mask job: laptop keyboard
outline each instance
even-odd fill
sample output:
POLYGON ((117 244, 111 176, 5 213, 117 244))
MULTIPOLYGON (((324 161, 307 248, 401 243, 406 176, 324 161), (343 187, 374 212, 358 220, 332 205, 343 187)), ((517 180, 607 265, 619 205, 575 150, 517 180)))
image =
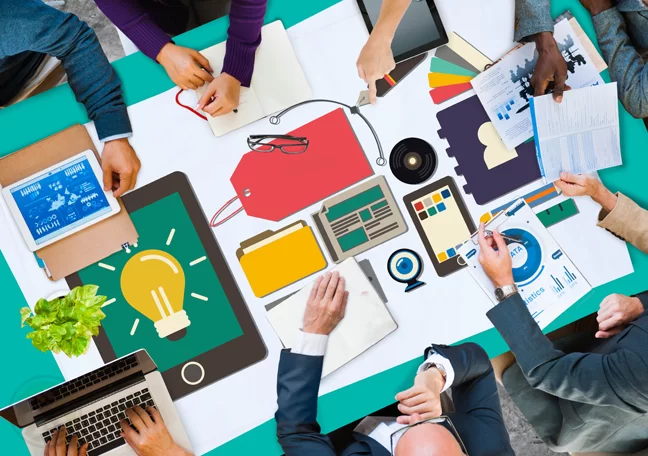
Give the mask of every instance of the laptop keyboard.
MULTIPOLYGON (((125 412, 129 408, 139 405, 144 408, 155 405, 148 388, 144 388, 122 398, 88 413, 79 418, 74 419, 64 424, 67 431, 67 443, 69 444, 74 434, 79 437, 78 447, 88 441, 88 456, 94 456, 99 455, 125 444, 124 438, 120 438, 121 428, 118 422, 123 419, 130 425, 132 425, 125 412)), ((56 427, 42 433, 45 443, 50 441, 54 432, 59 428, 56 427)))
POLYGON ((137 354, 133 354, 117 362, 109 364, 100 369, 91 372, 48 391, 47 394, 43 394, 35 397, 30 400, 30 405, 33 411, 40 409, 74 393, 85 390, 86 388, 99 383, 123 372, 138 366, 137 354))

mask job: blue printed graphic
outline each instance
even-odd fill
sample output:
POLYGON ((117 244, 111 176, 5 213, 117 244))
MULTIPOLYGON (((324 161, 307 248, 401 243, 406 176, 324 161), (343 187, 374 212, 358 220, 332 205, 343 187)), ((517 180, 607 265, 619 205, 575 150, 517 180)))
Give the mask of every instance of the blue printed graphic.
POLYGON ((31 180, 11 190, 12 195, 36 243, 41 244, 105 214, 110 211, 110 205, 86 157, 82 157, 74 161, 31 180))

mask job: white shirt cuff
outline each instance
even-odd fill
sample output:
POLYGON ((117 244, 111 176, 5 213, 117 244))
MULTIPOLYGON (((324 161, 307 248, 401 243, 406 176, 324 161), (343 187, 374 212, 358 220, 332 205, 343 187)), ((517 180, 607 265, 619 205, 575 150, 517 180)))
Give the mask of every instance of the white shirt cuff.
POLYGON ((441 392, 445 391, 451 387, 454 381, 455 373, 453 368, 449 360, 440 354, 434 351, 431 351, 425 362, 423 362, 419 368, 417 373, 423 372, 433 365, 441 365, 445 369, 446 375, 446 379, 445 384, 441 392))
POLYGON ((324 335, 308 333, 304 333, 302 330, 298 330, 296 335, 295 342, 291 350, 292 353, 301 354, 311 356, 325 356, 328 339, 328 335, 324 335))
POLYGON ((106 142, 119 139, 128 138, 132 137, 132 132, 128 132, 130 133, 126 133, 115 135, 114 135, 101 139, 102 144, 103 143, 107 143, 106 142))

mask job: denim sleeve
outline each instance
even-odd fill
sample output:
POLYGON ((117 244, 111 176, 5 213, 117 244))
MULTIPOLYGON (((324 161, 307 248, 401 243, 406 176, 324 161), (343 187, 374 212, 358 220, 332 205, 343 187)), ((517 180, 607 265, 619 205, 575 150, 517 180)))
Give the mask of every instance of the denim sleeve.
POLYGON ((553 32, 554 28, 554 24, 550 12, 550 0, 516 0, 515 23, 515 32, 514 37, 515 41, 526 41, 529 36, 542 32, 553 32))
POLYGON ((100 139, 112 136, 131 132, 131 127, 121 89, 121 82, 103 52, 94 31, 85 23, 72 14, 62 12, 45 4, 40 0, 1 0, 0 5, 0 56, 8 56, 27 51, 43 53, 60 59, 68 76, 68 80, 77 100, 85 106, 89 118, 94 121, 100 139))
POLYGON ((630 114, 637 118, 648 118, 648 68, 632 44, 626 30, 626 24, 622 15, 616 8, 611 8, 597 15, 592 18, 597 35, 600 48, 604 58, 608 65, 612 81, 617 82, 619 99, 630 114))

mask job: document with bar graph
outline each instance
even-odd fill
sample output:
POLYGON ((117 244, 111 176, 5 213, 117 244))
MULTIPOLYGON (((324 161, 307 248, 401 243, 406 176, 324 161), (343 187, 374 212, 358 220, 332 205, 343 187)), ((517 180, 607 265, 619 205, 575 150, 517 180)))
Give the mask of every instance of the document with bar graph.
POLYGON ((407 231, 407 227, 384 176, 378 176, 351 188, 330 199, 325 200, 320 211, 311 215, 333 261, 337 263, 370 249, 407 231))
MULTIPOLYGON (((507 247, 512 258, 514 280, 529 311, 540 327, 544 328, 591 290, 591 286, 582 274, 557 243, 524 199, 519 199, 486 224, 486 230, 497 230, 506 236, 507 247)), ((480 247, 477 238, 475 236, 457 250, 468 264, 472 275, 494 304, 498 303, 494 293, 494 287, 486 276, 478 261, 480 247)))

